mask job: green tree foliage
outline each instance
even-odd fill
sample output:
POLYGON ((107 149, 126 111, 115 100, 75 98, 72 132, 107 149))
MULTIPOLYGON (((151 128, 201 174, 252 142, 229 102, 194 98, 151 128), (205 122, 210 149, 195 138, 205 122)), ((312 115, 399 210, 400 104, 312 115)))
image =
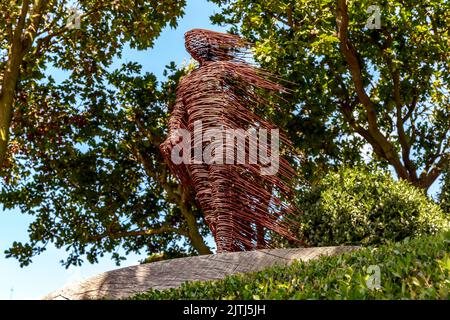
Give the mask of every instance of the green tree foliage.
POLYGON ((450 228, 450 217, 444 213, 438 205, 427 198, 423 191, 411 185, 405 181, 396 181, 387 173, 379 172, 371 172, 365 168, 340 168, 339 172, 330 172, 321 181, 302 193, 298 200, 304 212, 298 217, 301 225, 301 233, 308 245, 315 246, 344 245, 375 245, 389 241, 399 241, 407 237, 414 237, 431 234, 450 228))
POLYGON ((35 96, 26 98, 26 105, 21 105, 14 119, 14 140, 17 144, 14 167, 8 173, 9 181, 3 185, 0 200, 6 208, 18 207, 23 212, 36 217, 29 229, 30 242, 24 244, 16 242, 6 255, 17 258, 23 266, 29 264, 33 256, 43 251, 48 243, 67 248, 70 253, 64 265, 80 264, 84 255, 90 263, 107 253, 112 253, 117 262, 124 258, 116 251, 121 247, 126 253, 144 250, 149 254, 164 252, 171 256, 210 252, 203 239, 208 232, 192 197, 183 190, 169 174, 158 148, 166 134, 167 106, 173 104, 176 86, 184 71, 178 71, 173 64, 169 67, 168 81, 159 85, 152 73, 141 73, 141 67, 133 62, 113 72, 102 76, 106 84, 91 93, 93 100, 84 102, 80 113, 80 105, 75 104, 76 88, 71 91, 64 84, 58 85, 54 83, 41 87, 35 96), (30 111, 30 101, 36 102, 37 115, 30 111), (41 109, 41 105, 47 101, 52 108, 41 109), (57 98, 47 96, 48 87, 57 98))
POLYGON ((132 48, 144 49, 152 46, 154 40, 166 25, 176 26, 176 19, 182 15, 185 1, 166 0, 162 1, 138 0, 80 0, 75 2, 56 0, 28 0, 12 1, 6 0, 1 2, 0 35, 0 164, 4 164, 8 149, 9 131, 17 99, 23 96, 25 91, 28 95, 34 94, 39 81, 45 77, 45 69, 52 66, 70 72, 72 81, 78 85, 78 90, 87 95, 93 85, 101 79, 101 75, 112 62, 113 57, 120 56, 124 44, 128 43, 132 48), (70 7, 76 3, 81 19, 79 29, 76 23, 75 16, 70 7))
MULTIPOLYGON (((34 220, 29 227, 29 242, 23 243, 15 242, 6 255, 17 258, 23 266, 29 264, 33 256, 42 252, 49 243, 66 248, 69 255, 64 265, 80 264, 84 256, 91 262, 110 252, 118 263, 123 257, 117 252, 120 247, 126 253, 144 250, 149 254, 164 252, 168 256, 211 253, 204 240, 208 231, 192 196, 181 189, 170 175, 157 149, 165 134, 168 107, 173 105, 176 85, 184 70, 177 71, 173 64, 167 69, 168 81, 159 84, 152 74, 143 74, 139 65, 130 63, 115 71, 110 68, 114 58, 120 57, 124 44, 141 50, 150 47, 165 25, 176 26, 176 19, 182 15, 185 1, 79 1, 79 10, 83 13, 79 29, 66 27, 70 15, 65 1, 35 1, 1 2, 2 10, 0 40, 2 48, 0 67, 4 74, 1 78, 0 113, 11 133, 7 156, 1 168, 2 175, 0 201, 5 209, 19 208, 22 213, 32 215, 34 220), (67 79, 57 82, 50 74, 54 68, 64 71, 67 79)), ((9 139, 4 134, 1 144, 9 139)))
POLYGON ((264 67, 294 82, 294 104, 287 105, 283 120, 296 146, 301 147, 319 169, 340 162, 358 161, 357 155, 364 143, 371 146, 376 161, 392 166, 398 177, 409 181, 420 188, 428 189, 439 176, 450 159, 450 121, 449 68, 450 54, 449 47, 450 1, 384 1, 308 0, 209 0, 222 6, 223 12, 212 17, 215 24, 232 24, 232 31, 240 33, 257 44, 256 53, 258 59, 264 67), (366 25, 371 15, 367 10, 373 4, 380 6, 381 24, 380 29, 369 29, 366 25))

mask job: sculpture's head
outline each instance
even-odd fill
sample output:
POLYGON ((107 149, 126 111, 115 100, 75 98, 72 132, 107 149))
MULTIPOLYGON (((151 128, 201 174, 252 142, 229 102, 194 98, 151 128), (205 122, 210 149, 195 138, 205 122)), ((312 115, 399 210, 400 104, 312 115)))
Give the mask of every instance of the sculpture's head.
POLYGON ((195 60, 201 63, 209 61, 218 61, 241 60, 243 53, 243 49, 248 48, 250 44, 238 36, 224 33, 216 32, 204 29, 194 29, 185 33, 185 45, 187 50, 195 60))

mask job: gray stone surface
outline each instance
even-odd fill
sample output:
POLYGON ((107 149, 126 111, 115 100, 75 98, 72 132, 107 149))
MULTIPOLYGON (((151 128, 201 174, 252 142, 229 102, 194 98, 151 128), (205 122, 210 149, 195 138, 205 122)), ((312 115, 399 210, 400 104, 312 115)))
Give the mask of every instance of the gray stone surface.
POLYGON ((43 298, 52 300, 63 299, 73 300, 86 299, 99 299, 103 298, 114 299, 124 298, 137 293, 144 292, 151 288, 162 290, 180 286, 183 282, 199 280, 201 281, 221 279, 228 275, 256 271, 275 265, 287 265, 296 260, 307 261, 325 255, 334 255, 357 249, 357 247, 342 247, 335 247, 300 248, 288 249, 269 249, 243 252, 227 253, 181 258, 122 268, 99 274, 84 281, 67 286, 48 295, 43 298))

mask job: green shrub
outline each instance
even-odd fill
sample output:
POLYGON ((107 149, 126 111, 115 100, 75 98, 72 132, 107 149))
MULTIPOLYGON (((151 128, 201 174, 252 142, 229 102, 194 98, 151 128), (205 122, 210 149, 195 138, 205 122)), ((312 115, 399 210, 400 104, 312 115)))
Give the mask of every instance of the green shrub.
POLYGON ((440 207, 426 196, 423 190, 417 189, 405 181, 396 181, 386 172, 371 172, 367 169, 361 168, 342 168, 337 172, 330 173, 323 178, 320 183, 303 192, 299 198, 299 206, 304 212, 299 218, 301 225, 300 231, 308 245, 317 246, 340 245, 364 245, 384 243, 388 240, 398 241, 407 237, 413 237, 430 234, 434 234, 449 227, 449 217, 442 211, 440 207))
POLYGON ((129 299, 143 300, 164 299, 448 299, 450 290, 450 231, 436 235, 404 240, 400 243, 388 243, 377 248, 365 248, 338 256, 330 256, 307 262, 296 262, 288 267, 274 267, 260 272, 243 275, 230 276, 222 280, 203 282, 190 282, 183 284, 180 288, 161 291, 155 290, 133 296, 129 299), (369 274, 368 269, 372 264, 380 267, 380 288, 368 287, 369 274))

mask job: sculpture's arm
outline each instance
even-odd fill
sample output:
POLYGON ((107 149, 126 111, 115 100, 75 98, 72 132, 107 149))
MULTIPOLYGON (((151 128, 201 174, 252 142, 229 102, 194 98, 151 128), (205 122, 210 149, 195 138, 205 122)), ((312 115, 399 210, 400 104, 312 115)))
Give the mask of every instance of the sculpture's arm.
POLYGON ((183 102, 181 97, 177 97, 175 104, 170 116, 168 124, 168 136, 166 140, 160 145, 160 149, 165 161, 169 167, 170 171, 181 181, 182 185, 186 187, 191 185, 191 181, 189 173, 185 165, 178 165, 172 162, 171 155, 172 150, 175 145, 179 143, 182 139, 182 135, 176 131, 179 129, 186 129, 187 125, 187 113, 186 108, 183 102))
POLYGON ((169 137, 178 129, 187 127, 186 126, 186 118, 187 114, 186 109, 181 97, 177 97, 174 107, 169 119, 168 125, 169 137))

